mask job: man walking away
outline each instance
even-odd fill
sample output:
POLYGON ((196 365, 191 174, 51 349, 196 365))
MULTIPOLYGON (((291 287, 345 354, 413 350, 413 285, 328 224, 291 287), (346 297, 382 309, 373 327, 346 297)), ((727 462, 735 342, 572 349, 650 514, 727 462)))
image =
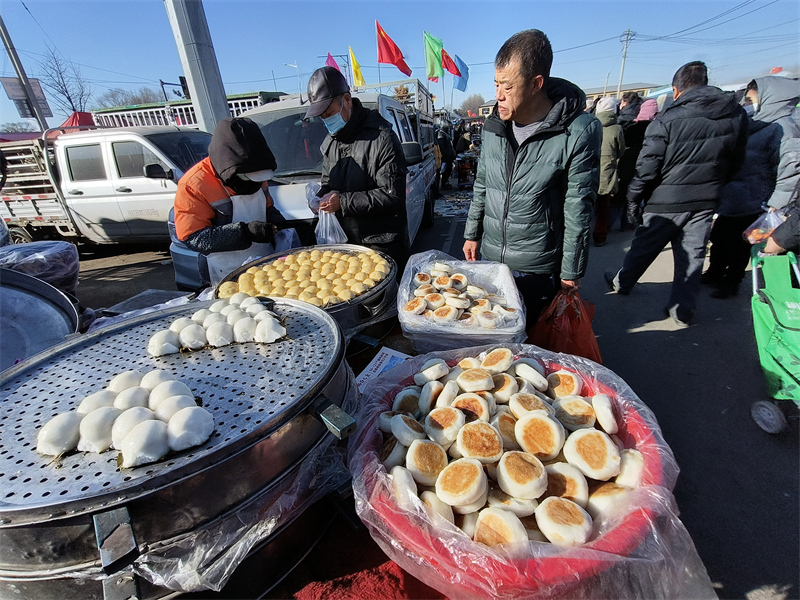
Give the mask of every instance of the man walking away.
POLYGON ((505 42, 495 58, 495 80, 497 103, 484 125, 481 154, 465 231, 464 255, 468 261, 477 260, 479 247, 484 259, 506 263, 514 273, 516 282, 526 306, 528 327, 535 323, 541 310, 551 302, 559 288, 569 294, 578 290, 587 267, 590 227, 599 178, 599 164, 602 130, 599 120, 584 111, 585 95, 578 87, 568 81, 551 77, 552 48, 544 32, 533 29, 517 33, 505 42))
POLYGON ((666 245, 671 242, 674 264, 674 278, 666 311, 678 326, 684 327, 690 324, 694 314, 704 258, 713 216, 719 203, 722 189, 740 167, 744 158, 747 135, 747 116, 732 92, 727 93, 708 85, 707 69, 704 63, 696 61, 682 66, 674 75, 672 85, 674 102, 648 126, 643 147, 636 168, 636 175, 628 188, 629 218, 637 223, 644 203, 643 222, 637 229, 621 270, 615 274, 606 273, 606 279, 613 291, 627 295, 666 245))

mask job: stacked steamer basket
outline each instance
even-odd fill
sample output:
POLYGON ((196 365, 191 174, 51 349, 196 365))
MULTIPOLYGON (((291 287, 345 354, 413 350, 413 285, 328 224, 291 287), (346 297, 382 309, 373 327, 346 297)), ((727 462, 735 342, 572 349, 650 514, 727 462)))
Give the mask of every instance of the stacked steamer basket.
POLYGON ((277 546, 282 538, 271 536, 291 524, 311 501, 330 490, 311 489, 308 475, 327 475, 317 479, 336 480, 330 472, 312 471, 334 463, 309 459, 324 454, 335 438, 327 432, 339 417, 349 431, 348 418, 338 407, 354 404, 355 394, 352 373, 344 362, 344 343, 340 328, 326 312, 298 301, 278 300, 272 308, 287 329, 287 337, 271 344, 245 343, 153 358, 145 351, 151 335, 212 302, 155 312, 54 347, 3 373, 0 388, 0 598, 126 598, 138 588, 138 598, 159 598, 185 591, 219 587, 254 545, 260 542, 277 546), (37 432, 56 414, 74 410, 84 396, 104 386, 113 375, 130 369, 167 371, 189 386, 197 401, 214 416, 214 432, 205 444, 165 456, 161 461, 126 470, 119 467, 117 452, 67 454, 56 459, 36 453, 37 432))
MULTIPOLYGON (((388 271, 383 273, 384 277, 373 286, 347 300, 322 305, 322 308, 336 320, 342 328, 346 339, 350 339, 355 334, 369 325, 391 318, 395 313, 395 302, 397 295, 397 267, 393 259, 384 253, 361 246, 350 244, 322 245, 304 248, 296 248, 264 257, 243 266, 229 274, 217 287, 215 291, 216 297, 220 297, 220 292, 226 284, 238 283, 242 275, 249 272, 253 273, 259 270, 269 270, 269 266, 276 261, 286 261, 287 257, 313 252, 326 253, 339 253, 348 259, 369 253, 378 257, 388 265, 388 271)), ((284 294, 272 292, 264 295, 281 298, 284 294)), ((254 293, 258 294, 257 288, 254 293)))

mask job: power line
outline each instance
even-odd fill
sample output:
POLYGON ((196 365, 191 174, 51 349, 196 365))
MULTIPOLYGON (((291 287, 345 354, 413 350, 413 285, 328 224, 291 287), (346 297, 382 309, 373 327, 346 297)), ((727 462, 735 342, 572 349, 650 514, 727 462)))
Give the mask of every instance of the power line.
POLYGON ((746 0, 746 1, 712 17, 695 25, 664 36, 653 37, 653 39, 646 41, 656 41, 677 35, 691 30, 729 14, 741 8, 743 8, 754 2, 756 0, 746 0))

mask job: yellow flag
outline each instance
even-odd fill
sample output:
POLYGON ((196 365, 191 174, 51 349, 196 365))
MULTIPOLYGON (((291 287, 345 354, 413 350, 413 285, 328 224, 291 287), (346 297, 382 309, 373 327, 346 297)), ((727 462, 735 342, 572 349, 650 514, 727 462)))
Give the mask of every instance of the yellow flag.
POLYGON ((351 47, 348 47, 351 61, 353 74, 354 86, 362 86, 366 84, 361 71, 361 67, 355 57, 351 47))

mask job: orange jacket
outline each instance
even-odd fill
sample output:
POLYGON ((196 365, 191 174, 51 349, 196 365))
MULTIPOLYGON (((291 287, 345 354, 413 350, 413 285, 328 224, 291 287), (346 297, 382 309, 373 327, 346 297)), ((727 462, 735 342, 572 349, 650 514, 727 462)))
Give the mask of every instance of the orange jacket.
MULTIPOLYGON (((223 184, 214 171, 210 159, 206 157, 187 171, 179 181, 174 203, 174 220, 177 238, 183 242, 194 233, 208 227, 224 225, 232 222, 232 205, 231 196, 236 195, 234 191, 223 184)), ((263 187, 267 201, 267 209, 273 205, 266 182, 263 187)))

